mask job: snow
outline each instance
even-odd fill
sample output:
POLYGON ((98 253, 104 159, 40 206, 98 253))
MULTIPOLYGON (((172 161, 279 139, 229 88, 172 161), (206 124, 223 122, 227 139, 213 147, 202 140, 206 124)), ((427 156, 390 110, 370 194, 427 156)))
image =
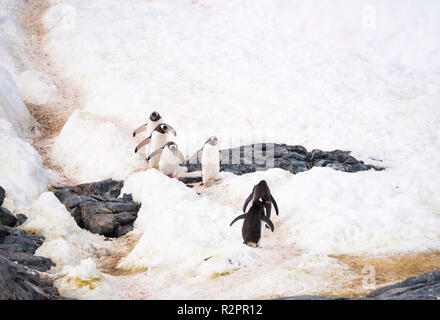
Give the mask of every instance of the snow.
MULTIPOLYGON (((25 38, 23 31, 16 20, 16 16, 24 7, 24 2, 15 0, 9 0, 0 2, 0 143, 1 147, 0 158, 0 185, 7 191, 4 206, 14 213, 26 213, 41 193, 47 190, 48 182, 47 174, 43 168, 41 157, 29 143, 32 136, 31 130, 36 123, 24 104, 16 82, 21 72, 25 71, 29 62, 24 49, 25 38)), ((33 87, 32 80, 27 83, 33 87)))
POLYGON ((24 101, 37 105, 42 105, 54 101, 56 97, 57 91, 57 87, 52 83, 51 79, 44 74, 40 72, 34 71, 23 71, 19 76, 17 82, 24 101))
POLYGON ((143 167, 145 160, 134 152, 136 145, 135 141, 111 122, 103 121, 95 114, 83 111, 75 110, 61 131, 58 137, 54 140, 53 151, 53 160, 62 167, 65 172, 74 173, 75 180, 81 183, 103 180, 109 178, 119 179, 120 180, 125 178, 132 172, 143 167))
MULTIPOLYGON (((128 0, 54 0, 44 15, 45 49, 57 71, 84 91, 84 104, 73 113, 54 142, 51 158, 71 181, 79 183, 111 178, 126 179, 122 193, 132 193, 135 201, 142 203, 134 231, 126 236, 138 241, 117 266, 129 275, 114 277, 97 270, 98 258, 112 252, 101 238, 78 228, 70 214, 46 188, 47 177, 37 152, 20 138, 31 121, 22 100, 40 105, 55 100, 57 92, 50 79, 28 67, 22 45, 24 35, 13 18, 0 18, 0 136, 3 152, 0 156, 0 183, 7 191, 6 207, 30 207, 24 229, 44 235, 47 240, 37 253, 52 258, 58 266, 50 271, 59 276, 55 286, 65 295, 80 298, 256 298, 338 291, 355 278, 348 267, 329 255, 383 255, 440 250, 440 138, 440 78, 438 1, 306 1, 172 0, 152 1, 128 0), (145 161, 133 151, 140 138, 131 137, 132 130, 143 124, 154 109, 179 133, 174 140, 185 155, 193 154, 212 134, 219 137, 220 149, 263 141, 303 145, 308 148, 351 150, 353 155, 369 163, 387 167, 383 172, 370 171, 350 174, 319 167, 296 175, 277 169, 238 176, 221 172, 222 181, 200 194, 154 170, 147 170, 145 161), (263 179, 267 181, 280 208, 280 216, 272 216, 276 232, 265 232, 261 250, 242 246, 241 222, 229 227, 254 185, 263 179)), ((7 1, 1 10, 24 6, 21 1, 7 1)))
POLYGON ((6 197, 4 206, 14 213, 25 212, 38 197, 43 192, 47 189, 48 184, 47 175, 42 166, 42 161, 40 156, 30 144, 19 138, 10 122, 0 118, 0 143, 2 150, 0 153, 0 184, 6 191, 6 197))

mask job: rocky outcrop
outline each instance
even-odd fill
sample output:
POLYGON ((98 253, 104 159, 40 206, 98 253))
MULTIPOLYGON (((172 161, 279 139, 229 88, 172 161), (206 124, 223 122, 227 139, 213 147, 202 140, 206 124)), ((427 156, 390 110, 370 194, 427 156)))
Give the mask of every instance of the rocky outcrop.
POLYGON ((0 207, 0 225, 9 226, 9 227, 13 227, 16 225, 17 221, 16 217, 8 210, 6 208, 0 207))
MULTIPOLYGON (((390 286, 383 287, 372 292, 364 298, 355 299, 358 300, 440 300, 440 271, 434 271, 421 274, 390 286)), ((349 298, 339 297, 316 296, 310 295, 308 296, 295 296, 283 298, 279 300, 355 300, 349 298)))
MULTIPOLYGON (((52 265, 52 261, 47 258, 34 255, 37 249, 43 244, 44 238, 36 235, 30 234, 23 230, 13 227, 21 224, 26 220, 26 216, 18 213, 16 218, 7 208, 0 207, 0 300, 24 300, 61 299, 58 294, 57 290, 53 288, 51 282, 40 278, 38 271, 44 272, 50 269, 52 265)), ((0 187, 0 204, 2 204, 5 196, 5 190, 0 187)))
POLYGON ((4 205, 3 204, 3 202, 5 198, 5 191, 0 185, 0 206, 4 205))
MULTIPOLYGON (((364 162, 356 159, 350 155, 350 151, 345 151, 337 150, 328 152, 317 149, 308 152, 306 148, 298 145, 294 146, 283 144, 264 143, 262 144, 254 144, 231 149, 221 150, 221 154, 220 171, 230 172, 239 175, 257 171, 261 171, 273 168, 279 168, 287 170, 294 174, 308 170, 314 167, 329 167, 339 171, 350 172, 355 172, 368 170, 372 169, 377 170, 383 170, 383 168, 365 164, 364 162)), ((189 172, 201 170, 200 158, 198 158, 196 163, 185 164, 189 172)))
POLYGON ((53 288, 49 281, 41 279, 37 272, 10 261, 0 255, 0 300, 45 300, 60 299, 57 290, 53 288))
POLYGON ((134 202, 131 195, 125 195, 121 198, 118 197, 123 186, 123 181, 117 181, 110 179, 99 182, 78 185, 74 187, 56 189, 58 190, 54 193, 57 197, 65 206, 80 227, 89 230, 90 232, 110 237, 118 237, 127 233, 133 229, 133 223, 137 217, 140 206, 134 202))
POLYGON ((402 300, 436 300, 440 299, 440 271, 435 271, 431 272, 425 273, 407 279, 394 285, 384 287, 374 291, 367 296, 368 299, 402 300))
POLYGON ((36 235, 30 234, 23 230, 0 225, 0 255, 12 261, 33 269, 40 271, 46 271, 50 269, 52 265, 52 261, 50 259, 33 255, 35 251, 43 244, 44 238, 36 235))

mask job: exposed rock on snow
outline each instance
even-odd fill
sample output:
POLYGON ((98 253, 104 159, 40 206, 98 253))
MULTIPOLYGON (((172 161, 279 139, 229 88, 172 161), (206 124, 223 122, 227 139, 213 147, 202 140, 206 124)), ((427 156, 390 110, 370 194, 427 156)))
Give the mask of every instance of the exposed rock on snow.
MULTIPOLYGON (((328 152, 317 149, 308 152, 304 146, 292 146, 284 144, 264 143, 242 146, 237 148, 222 150, 221 155, 220 171, 230 172, 239 175, 257 171, 263 171, 272 168, 279 168, 287 170, 294 174, 308 170, 314 167, 329 167, 339 171, 350 172, 355 172, 364 171, 372 169, 377 170, 383 170, 383 168, 376 167, 372 165, 367 165, 351 156, 349 151, 345 151, 337 150, 328 152)), ((186 164, 189 172, 201 169, 200 159, 197 159, 197 163, 186 164)))
POLYGON ((52 261, 47 258, 36 256, 34 256, 35 251, 43 244, 43 237, 27 233, 26 231, 16 228, 12 228, 0 225, 0 255, 12 261, 33 269, 40 271, 46 271, 50 269, 52 265, 52 261))
POLYGON ((41 279, 38 273, 10 261, 0 255, 0 300, 37 300, 60 299, 57 290, 53 288, 49 281, 41 279))
POLYGON ((5 197, 5 191, 0 185, 0 206, 2 205, 5 197))
MULTIPOLYGON (((409 278, 396 284, 380 288, 372 292, 365 298, 361 298, 362 300, 366 299, 371 300, 371 299, 386 300, 438 300, 440 297, 440 271, 434 271, 417 275, 417 276, 409 278)), ((281 300, 354 300, 348 298, 338 297, 334 297, 307 295, 302 296, 293 296, 280 299, 281 300)))
POLYGON ((440 271, 435 271, 431 272, 425 273, 407 279, 394 285, 384 287, 376 290, 369 294, 367 298, 384 299, 400 299, 411 300, 415 299, 428 300, 436 300, 440 299, 440 271))
POLYGON ((13 227, 16 225, 17 221, 16 217, 8 210, 5 208, 0 207, 0 225, 9 226, 9 227, 13 227))
POLYGON ((123 181, 117 181, 110 179, 99 182, 79 185, 71 188, 61 188, 55 194, 71 214, 79 226, 88 230, 94 233, 110 237, 118 237, 127 233, 133 229, 133 223, 136 219, 139 206, 135 203, 130 195, 124 195, 123 198, 117 198, 123 186, 123 181))

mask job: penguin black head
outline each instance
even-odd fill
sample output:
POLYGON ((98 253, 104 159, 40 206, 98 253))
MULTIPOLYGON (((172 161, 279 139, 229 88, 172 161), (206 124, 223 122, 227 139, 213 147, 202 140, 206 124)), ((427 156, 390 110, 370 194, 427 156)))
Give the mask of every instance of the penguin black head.
POLYGON ((161 124, 160 127, 161 128, 163 132, 167 132, 168 130, 168 126, 165 124, 161 124))
POLYGON ((161 120, 161 118, 160 114, 156 111, 153 111, 150 116, 150 120, 153 121, 158 121, 160 118, 161 120))
POLYGON ((215 136, 211 136, 208 141, 210 143, 208 144, 215 145, 218 143, 218 138, 215 136))
POLYGON ((177 144, 173 143, 172 143, 168 145, 168 148, 171 150, 169 151, 176 152, 178 149, 177 144))

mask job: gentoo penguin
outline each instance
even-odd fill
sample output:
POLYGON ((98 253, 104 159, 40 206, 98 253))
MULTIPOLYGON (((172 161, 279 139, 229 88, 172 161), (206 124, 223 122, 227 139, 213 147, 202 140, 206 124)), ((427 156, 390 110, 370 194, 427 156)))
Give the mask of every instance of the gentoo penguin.
POLYGON ((248 204, 251 200, 255 201, 255 199, 261 198, 271 200, 265 205, 266 207, 266 213, 268 218, 270 219, 271 215, 271 205, 273 204, 275 208, 277 216, 278 215, 279 215, 278 207, 276 202, 272 195, 271 194, 270 190, 265 180, 261 180, 257 185, 255 185, 252 192, 246 200, 243 206, 243 212, 246 212, 246 207, 247 209, 248 204))
MULTIPOLYGON (((155 151, 161 148, 169 141, 169 137, 168 133, 171 132, 176 136, 176 131, 169 125, 164 123, 160 123, 162 124, 157 125, 154 129, 149 137, 145 139, 136 147, 135 152, 136 154, 140 148, 151 142, 149 150, 147 157, 149 157, 153 151, 155 151)), ((149 163, 151 168, 158 168, 159 165, 160 155, 156 155, 150 158, 149 163)))
MULTIPOLYGON (((157 111, 153 111, 150 115, 148 122, 134 130, 133 134, 133 138, 134 137, 141 132, 145 130, 147 132, 146 133, 145 137, 149 137, 154 129, 155 128, 160 124, 163 123, 163 119, 157 111)), ((150 150, 149 149, 150 146, 146 146, 146 155, 148 155, 150 150)))
POLYGON ((197 151, 189 160, 188 158, 188 163, 192 162, 196 158, 198 158, 201 153, 202 175, 203 185, 206 189, 208 181, 212 180, 219 181, 220 155, 221 157, 218 146, 218 138, 212 135, 204 144, 202 148, 197 151))
POLYGON ((173 142, 168 142, 161 148, 153 152, 147 157, 147 161, 156 156, 160 156, 159 165, 159 170, 167 176, 171 176, 175 178, 182 172, 186 172, 188 168, 184 167, 180 167, 179 164, 184 161, 184 157, 178 148, 177 144, 173 142))
POLYGON ((265 213, 267 204, 271 204, 269 198, 258 197, 260 198, 253 200, 252 205, 248 212, 237 217, 231 222, 230 227, 237 221, 241 219, 244 219, 242 230, 243 243, 251 247, 259 247, 260 245, 262 234, 262 221, 270 228, 273 233, 274 229, 274 225, 265 213))

